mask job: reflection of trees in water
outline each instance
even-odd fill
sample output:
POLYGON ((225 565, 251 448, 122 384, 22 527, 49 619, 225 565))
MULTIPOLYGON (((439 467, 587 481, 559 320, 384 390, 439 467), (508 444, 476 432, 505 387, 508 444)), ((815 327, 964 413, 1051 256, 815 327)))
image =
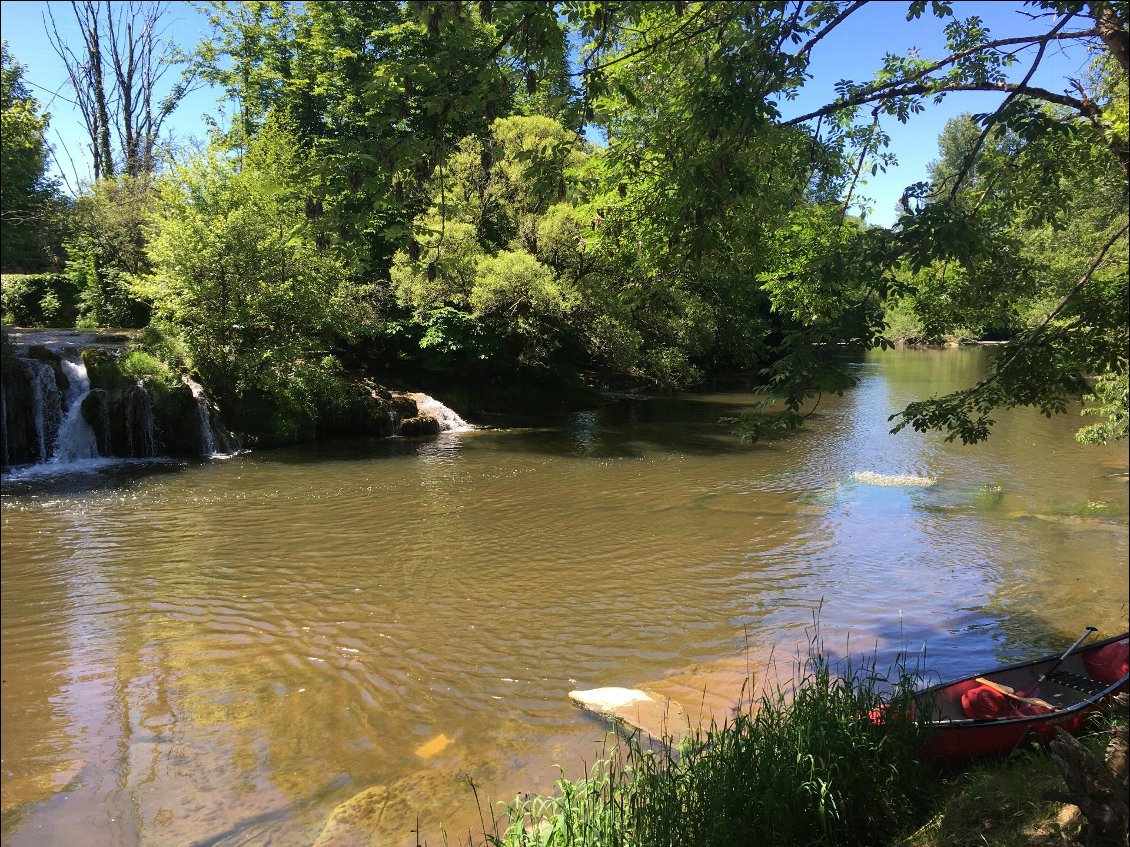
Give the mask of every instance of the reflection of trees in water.
MULTIPOLYGON (((34 613, 20 607, 31 602, 41 609, 63 610, 71 607, 69 583, 59 568, 17 563, 11 552, 30 539, 17 540, 18 526, 5 521, 3 554, 5 582, 2 622, 4 636, 3 659, 4 684, 0 689, 5 730, 0 735, 4 765, 4 835, 9 833, 9 812, 22 804, 45 800, 62 789, 84 762, 73 715, 68 711, 68 685, 73 675, 73 665, 67 661, 71 643, 65 620, 47 627, 39 627, 34 613), (17 590, 7 587, 18 571, 24 578, 17 590)), ((46 525, 32 543, 41 562, 64 561, 70 546, 65 532, 69 524, 65 516, 44 511, 46 525)))

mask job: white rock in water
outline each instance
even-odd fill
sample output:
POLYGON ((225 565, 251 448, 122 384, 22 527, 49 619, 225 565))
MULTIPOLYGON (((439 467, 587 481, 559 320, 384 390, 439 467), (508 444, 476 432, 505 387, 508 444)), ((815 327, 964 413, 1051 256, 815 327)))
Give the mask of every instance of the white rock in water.
POLYGON ((666 697, 641 690, 616 687, 609 687, 591 690, 570 692, 569 697, 574 703, 595 714, 624 726, 633 731, 638 730, 654 739, 669 739, 677 743, 693 732, 693 725, 684 707, 666 697))
POLYGON ((608 687, 583 691, 577 690, 569 693, 569 698, 583 707, 602 713, 613 713, 618 709, 633 703, 652 701, 652 697, 642 690, 617 687, 608 687))

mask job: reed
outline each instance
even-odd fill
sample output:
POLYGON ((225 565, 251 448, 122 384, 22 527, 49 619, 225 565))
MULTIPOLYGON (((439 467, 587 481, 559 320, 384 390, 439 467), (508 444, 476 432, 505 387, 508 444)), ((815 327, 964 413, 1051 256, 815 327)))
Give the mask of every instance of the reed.
POLYGON ((889 714, 903 714, 918 678, 900 664, 885 673, 877 673, 873 663, 834 669, 817 649, 798 663, 798 674, 791 689, 763 693, 723 725, 713 725, 677 748, 669 743, 653 745, 636 736, 614 743, 583 779, 559 779, 551 796, 518 797, 506 810, 504 826, 485 836, 491 847, 599 847, 681 845, 876 845, 894 836, 929 805, 929 777, 916 755, 923 727, 913 719, 886 721, 880 727, 868 716, 884 702, 891 703, 889 714))

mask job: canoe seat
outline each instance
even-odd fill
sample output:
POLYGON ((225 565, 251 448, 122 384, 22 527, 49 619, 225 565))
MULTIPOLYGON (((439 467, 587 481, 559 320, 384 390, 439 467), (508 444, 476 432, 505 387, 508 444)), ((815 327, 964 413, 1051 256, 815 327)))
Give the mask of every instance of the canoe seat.
POLYGON ((1047 676, 1046 682, 1050 682, 1062 687, 1071 689, 1089 695, 1093 695, 1102 691, 1107 686, 1102 683, 1081 675, 1065 671, 1055 671, 1047 676))

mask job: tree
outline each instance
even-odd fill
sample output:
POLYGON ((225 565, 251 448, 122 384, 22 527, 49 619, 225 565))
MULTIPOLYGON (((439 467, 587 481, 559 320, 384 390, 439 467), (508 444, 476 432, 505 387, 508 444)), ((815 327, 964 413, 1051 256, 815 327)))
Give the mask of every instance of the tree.
POLYGON ((190 89, 193 74, 189 68, 163 97, 159 92, 164 77, 179 61, 171 45, 163 42, 168 2, 101 2, 97 0, 72 0, 71 5, 83 43, 77 50, 60 33, 49 5, 49 40, 66 67, 69 80, 88 133, 95 181, 122 173, 134 178, 155 171, 157 144, 165 121, 190 89))
POLYGON ((145 275, 150 271, 145 226, 157 202, 152 175, 131 176, 124 174, 113 178, 106 177, 87 187, 73 202, 69 217, 69 234, 63 245, 67 256, 66 273, 79 293, 79 325, 97 327, 143 327, 149 321, 149 309, 132 291, 132 281, 145 275))
POLYGON ((44 137, 50 116, 41 112, 39 102, 32 96, 24 80, 24 67, 13 58, 5 41, 2 45, 2 68, 0 74, 0 221, 3 227, 3 238, 0 242, 0 268, 27 270, 41 269, 49 262, 51 246, 48 233, 56 225, 59 209, 56 200, 57 186, 47 173, 49 147, 44 137))
MULTIPOLYGON (((1125 416, 1116 403, 1127 374, 1127 226, 1126 35, 1128 3, 1038 3, 1043 30, 1028 37, 993 39, 977 15, 947 24, 949 55, 937 60, 891 57, 875 82, 864 85, 843 82, 839 100, 787 124, 829 119, 848 126, 861 114, 873 124, 888 116, 904 122, 934 99, 965 91, 998 91, 1004 95, 998 109, 977 118, 977 133, 966 131, 960 157, 947 150, 931 184, 911 186, 904 197, 905 212, 894 231, 867 251, 890 295, 914 294, 927 322, 941 317, 930 301, 950 303, 949 322, 971 320, 982 327, 990 316, 1005 320, 1016 332, 985 378, 962 392, 911 404, 897 416, 896 428, 938 429, 969 443, 988 436, 996 408, 1029 404, 1050 415, 1065 410, 1067 400, 1094 387, 1093 397, 1105 405, 1108 424, 1091 430, 1092 434, 1125 432, 1125 416), (1069 41, 1086 46, 1100 56, 1092 79, 1070 81, 1075 94, 1060 94, 1029 83, 1050 45, 1069 41), (1008 82, 1003 70, 1023 50, 1035 51, 1020 83, 1008 82), (1018 305, 1047 302, 1045 311, 1025 324, 1008 316, 1018 305), (1035 233, 1045 244, 1040 256, 1025 245, 1035 233), (892 272, 906 266, 916 274, 912 283, 892 272), (1109 203, 1088 203, 1088 197, 1104 197, 1109 203)), ((791 397, 803 391, 802 382, 783 372, 780 387, 791 397)), ((886 343, 881 329, 858 339, 865 347, 886 343)), ((855 146, 859 172, 871 150, 867 143, 855 146)), ((948 3, 932 3, 935 15, 950 16, 948 3)), ((911 3, 908 18, 923 14, 925 2, 911 3)))
POLYGON ((362 333, 372 317, 365 300, 366 287, 352 281, 349 268, 340 259, 316 246, 307 226, 302 176, 311 166, 288 130, 269 123, 239 163, 213 149, 174 169, 158 181, 159 205, 149 230, 150 273, 136 280, 136 292, 152 304, 155 323, 179 340, 191 366, 216 395, 237 426, 284 435, 310 431, 317 416, 319 395, 339 366, 333 358, 337 343, 362 333))
MULTIPOLYGON (((222 85, 239 106, 240 120, 221 140, 234 153, 249 149, 272 120, 285 119, 310 166, 303 177, 305 228, 316 245, 378 284, 388 335, 419 341, 425 351, 549 365, 597 363, 608 376, 684 386, 711 367, 758 367, 784 403, 784 414, 759 418, 751 431, 799 424, 814 397, 853 384, 838 349, 886 346, 882 301, 902 298, 938 327, 962 320, 1015 333, 992 375, 969 392, 911 406, 900 421, 970 440, 986 437, 993 408, 1022 403, 1053 413, 1089 385, 1106 398, 1126 371, 1123 319, 1125 204, 1085 206, 1085 195, 1123 197, 1127 170, 1126 3, 1037 3, 1032 36, 995 39, 976 15, 956 20, 945 1, 928 7, 946 23, 947 53, 939 59, 891 55, 873 83, 842 82, 835 103, 785 120, 778 106, 804 86, 810 59, 863 2, 700 2, 223 4, 215 11, 216 38, 197 52, 201 73, 222 85), (865 226, 858 198, 866 173, 887 166, 890 123, 910 120, 934 99, 969 91, 999 92, 1002 104, 953 140, 930 183, 909 188, 900 224, 890 231, 865 226), (1046 51, 1064 43, 1093 49, 1103 57, 1094 74, 1061 94, 1031 83, 1046 51), (557 137, 581 159, 563 168, 543 142, 557 137), (585 148, 576 135, 583 125, 601 130, 608 146, 585 148), (552 118, 556 128, 541 135, 519 119, 552 118), (1031 59, 1018 83, 1005 73, 1020 55, 1031 59), (1092 228, 1068 243, 1074 220, 1092 228), (532 148, 507 145, 507 127, 532 148)), ((911 2, 908 18, 926 13, 926 2, 911 2)))

